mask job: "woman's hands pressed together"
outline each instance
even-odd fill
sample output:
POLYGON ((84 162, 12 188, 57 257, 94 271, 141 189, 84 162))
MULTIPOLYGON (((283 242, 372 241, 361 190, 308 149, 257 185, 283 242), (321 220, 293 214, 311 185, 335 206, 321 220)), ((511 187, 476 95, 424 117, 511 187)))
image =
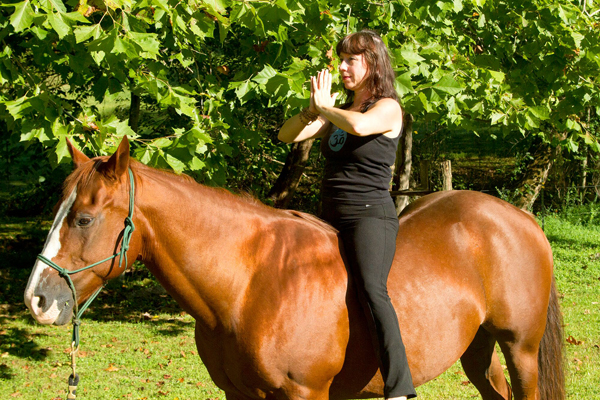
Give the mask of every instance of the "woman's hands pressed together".
POLYGON ((331 96, 331 76, 328 70, 324 70, 319 72, 316 76, 311 77, 311 89, 310 104, 308 109, 287 120, 279 131, 278 138, 282 141, 288 143, 297 143, 309 139, 313 139, 323 137, 326 133, 330 125, 330 121, 322 114, 327 107, 330 110, 334 107, 337 94, 331 96), (316 120, 313 120, 313 115, 317 116, 316 120), (308 110, 308 115, 304 114, 308 110))
POLYGON ((318 72, 317 76, 311 77, 311 88, 310 109, 314 112, 321 113, 326 109, 335 107, 335 103, 338 95, 338 93, 331 94, 332 80, 332 76, 328 69, 325 69, 318 72))

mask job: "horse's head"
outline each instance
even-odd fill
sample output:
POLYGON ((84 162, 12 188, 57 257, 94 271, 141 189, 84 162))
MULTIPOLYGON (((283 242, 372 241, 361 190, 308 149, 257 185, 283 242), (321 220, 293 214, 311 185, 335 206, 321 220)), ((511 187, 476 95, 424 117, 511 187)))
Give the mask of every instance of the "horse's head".
MULTIPOLYGON (((129 213, 129 166, 130 162, 128 141, 125 137, 112 157, 99 157, 91 159, 78 150, 69 141, 68 146, 74 163, 75 169, 65 182, 62 199, 55 208, 55 218, 44 247, 41 256, 66 271, 75 271, 94 264, 115 254, 121 249, 124 230, 124 221, 129 213)), ((70 321, 74 309, 73 294, 67 280, 45 262, 39 258, 35 264, 25 291, 25 303, 33 316, 39 323, 61 325, 70 321)), ((70 275, 77 297, 78 304, 83 302, 99 289, 106 281, 119 275, 129 266, 124 264, 119 269, 119 256, 101 263, 91 268, 70 275)), ((129 264, 133 263, 139 253, 140 245, 139 236, 134 235, 127 253, 129 264)))

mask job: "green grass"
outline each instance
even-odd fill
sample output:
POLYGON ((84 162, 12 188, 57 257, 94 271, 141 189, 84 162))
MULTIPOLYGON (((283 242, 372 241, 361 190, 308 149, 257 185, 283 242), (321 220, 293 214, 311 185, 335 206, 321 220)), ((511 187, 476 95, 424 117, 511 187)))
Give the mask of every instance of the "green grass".
MULTIPOLYGON (((144 271, 139 269, 108 286, 86 314, 81 330, 82 340, 77 366, 81 379, 78 398, 85 399, 224 399, 224 394, 214 385, 196 353, 192 318, 185 314, 144 271)), ((0 223, 0 356, 0 392, 3 398, 52 400, 65 398, 70 370, 68 350, 71 326, 53 327, 36 325, 23 304, 22 296, 35 255, 42 248, 45 232, 50 225, 46 220, 4 219, 0 223)), ((561 296, 561 304, 565 319, 566 359, 568 399, 600 399, 600 227, 596 224, 575 222, 553 215, 544 220, 547 235, 552 243, 555 258, 557 283, 561 296)), ((419 398, 440 400, 479 398, 478 393, 457 364, 440 377, 418 388, 419 398)))

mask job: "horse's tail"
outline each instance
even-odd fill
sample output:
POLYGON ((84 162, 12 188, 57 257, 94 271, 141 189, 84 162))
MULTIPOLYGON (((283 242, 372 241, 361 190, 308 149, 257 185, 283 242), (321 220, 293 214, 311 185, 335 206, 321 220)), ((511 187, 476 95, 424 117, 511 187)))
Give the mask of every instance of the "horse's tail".
POLYGON ((553 277, 547 316, 546 327, 540 345, 538 356, 538 387, 541 400, 565 400, 565 387, 563 349, 564 344, 563 337, 563 321, 558 300, 558 295, 554 278, 553 277))

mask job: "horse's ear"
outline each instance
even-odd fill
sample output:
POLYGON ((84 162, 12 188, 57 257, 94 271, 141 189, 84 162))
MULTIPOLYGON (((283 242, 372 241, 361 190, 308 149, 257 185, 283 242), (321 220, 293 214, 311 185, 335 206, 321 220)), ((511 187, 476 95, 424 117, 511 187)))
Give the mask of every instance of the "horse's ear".
POLYGON ((108 160, 103 167, 103 171, 107 172, 112 175, 116 178, 120 177, 126 173, 129 167, 130 157, 129 152, 130 148, 129 143, 127 136, 124 136, 119 146, 116 151, 108 160))
POLYGON ((72 158, 75 169, 80 167, 83 164, 89 161, 91 159, 88 157, 82 152, 73 145, 71 141, 67 138, 66 140, 68 149, 70 154, 72 158))

